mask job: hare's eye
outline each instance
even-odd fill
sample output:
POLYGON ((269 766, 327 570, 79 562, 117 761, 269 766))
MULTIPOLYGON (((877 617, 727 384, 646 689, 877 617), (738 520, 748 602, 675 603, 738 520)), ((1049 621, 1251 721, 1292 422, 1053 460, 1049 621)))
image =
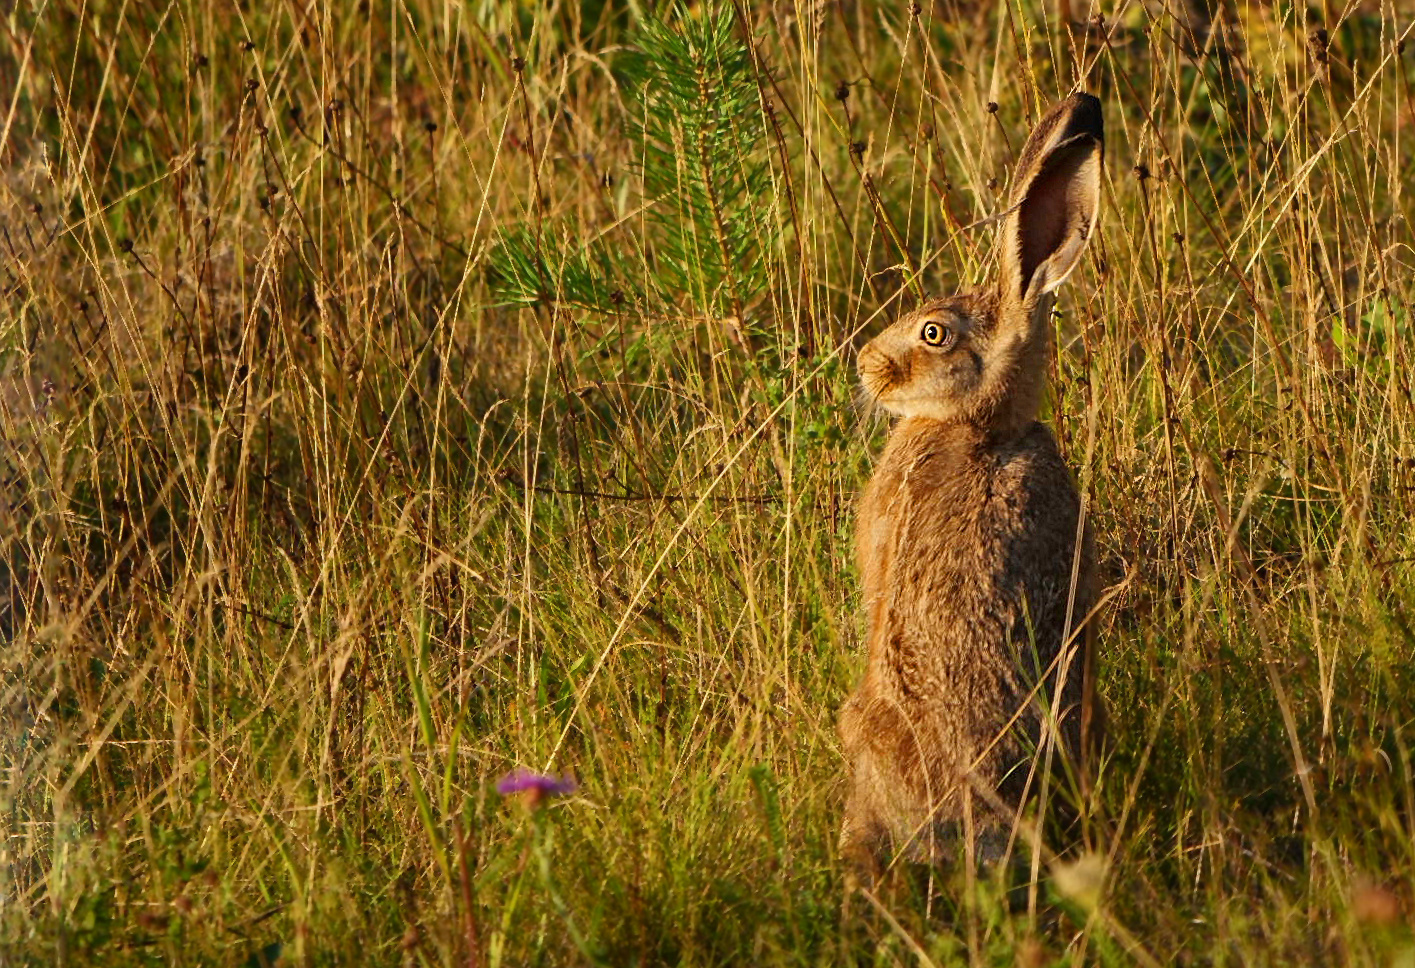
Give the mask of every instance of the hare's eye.
POLYGON ((941 346, 948 342, 952 334, 948 328, 936 322, 931 321, 924 325, 920 334, 923 341, 931 346, 941 346))

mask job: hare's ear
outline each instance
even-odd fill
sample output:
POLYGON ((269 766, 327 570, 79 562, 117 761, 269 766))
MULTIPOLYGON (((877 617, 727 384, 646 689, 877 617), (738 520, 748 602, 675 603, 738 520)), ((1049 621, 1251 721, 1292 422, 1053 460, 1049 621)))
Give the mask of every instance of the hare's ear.
POLYGON ((1032 305, 1035 299, 1057 288, 1075 267, 1094 229, 1099 203, 1104 131, 1100 101, 1090 94, 1076 93, 1055 106, 1041 120, 1024 147, 1015 172, 1011 205, 1001 227, 1001 284, 1003 301, 1032 305))

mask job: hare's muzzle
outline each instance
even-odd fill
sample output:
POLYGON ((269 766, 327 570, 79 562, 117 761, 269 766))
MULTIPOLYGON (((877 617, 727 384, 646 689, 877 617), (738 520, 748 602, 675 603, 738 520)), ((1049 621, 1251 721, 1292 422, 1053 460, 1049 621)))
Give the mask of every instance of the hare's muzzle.
POLYGON ((908 369, 898 361, 871 344, 867 344, 860 352, 858 359, 858 370, 863 388, 872 398, 876 399, 906 381, 908 374, 908 369))

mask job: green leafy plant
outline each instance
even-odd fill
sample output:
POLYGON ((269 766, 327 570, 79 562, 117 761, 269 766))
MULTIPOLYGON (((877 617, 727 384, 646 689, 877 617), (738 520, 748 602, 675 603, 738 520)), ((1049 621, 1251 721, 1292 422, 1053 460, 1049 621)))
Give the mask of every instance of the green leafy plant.
POLYGON ((492 261, 499 294, 509 302, 526 304, 548 300, 604 311, 632 301, 655 313, 699 311, 740 316, 767 285, 767 258, 778 224, 772 216, 770 172, 765 149, 765 122, 750 48, 740 35, 732 7, 713 3, 692 11, 678 3, 666 18, 645 20, 631 48, 617 65, 629 96, 629 135, 643 214, 642 248, 631 255, 645 264, 636 266, 613 234, 589 236, 566 224, 524 225, 505 231, 492 261))
POLYGON ((626 59, 624 74, 631 80, 641 114, 632 128, 654 242, 651 258, 664 303, 688 300, 699 306, 738 313, 766 285, 763 251, 770 247, 772 221, 764 201, 771 185, 764 150, 764 119, 749 48, 738 35, 732 8, 710 4, 695 14, 678 4, 670 20, 646 22, 638 50, 626 59))

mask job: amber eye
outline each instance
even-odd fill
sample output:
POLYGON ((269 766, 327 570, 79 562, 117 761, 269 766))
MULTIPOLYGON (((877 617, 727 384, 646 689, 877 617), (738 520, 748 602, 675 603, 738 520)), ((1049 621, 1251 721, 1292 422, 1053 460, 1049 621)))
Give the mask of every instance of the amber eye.
POLYGON ((949 342, 953 334, 949 328, 937 322, 931 321, 923 325, 920 336, 925 343, 934 346, 942 346, 949 342))

